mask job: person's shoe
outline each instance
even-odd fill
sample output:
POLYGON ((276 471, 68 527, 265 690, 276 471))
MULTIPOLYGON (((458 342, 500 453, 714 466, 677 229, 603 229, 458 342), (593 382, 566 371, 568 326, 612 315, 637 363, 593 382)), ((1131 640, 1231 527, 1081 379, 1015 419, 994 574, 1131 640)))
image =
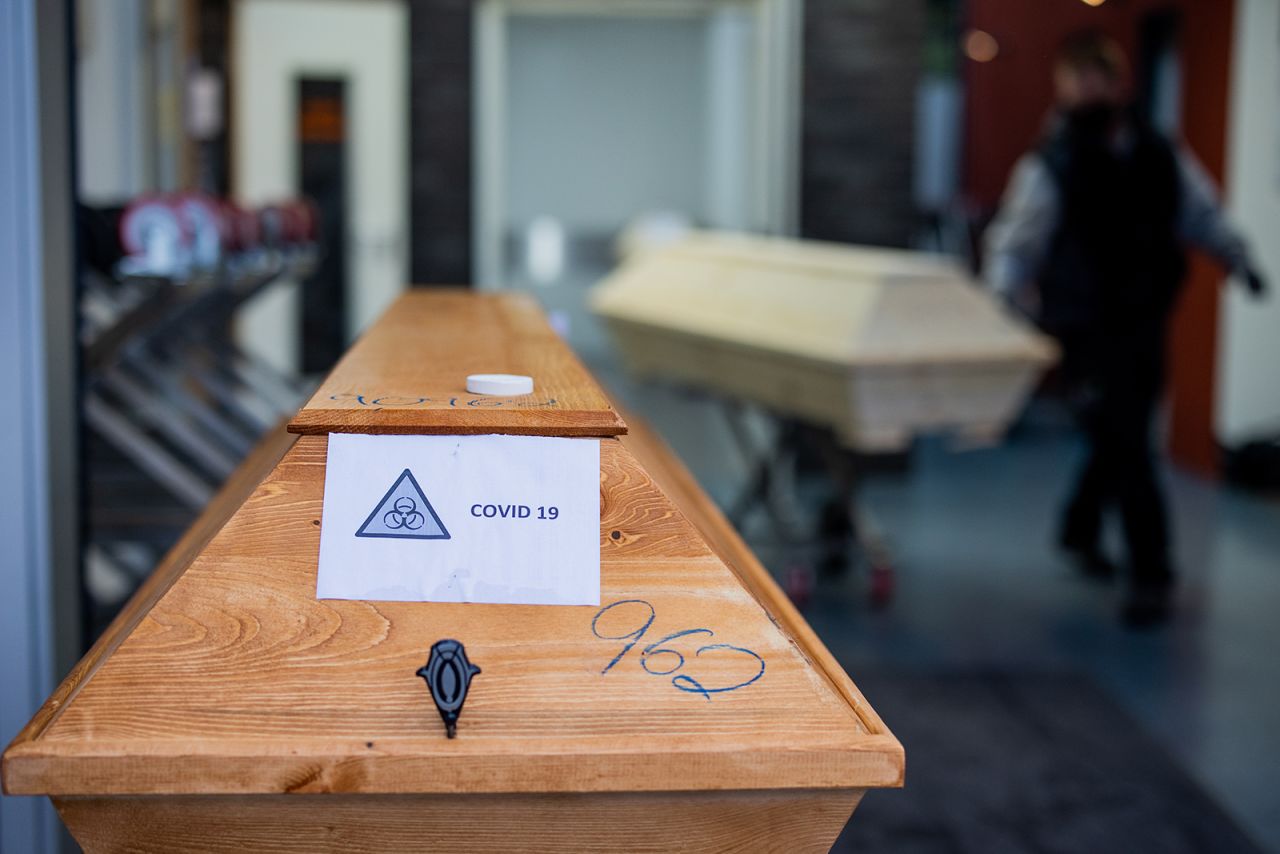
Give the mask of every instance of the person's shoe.
POLYGON ((1171 615, 1173 608, 1173 583, 1140 583, 1133 586, 1127 596, 1121 611, 1121 620, 1127 627, 1139 629, 1150 628, 1166 623, 1171 615))
POLYGON ((1080 574, 1087 578, 1100 581, 1112 581, 1116 576, 1118 571, 1116 566, 1101 550, 1096 544, 1079 542, 1065 536, 1060 539, 1060 547, 1071 560, 1080 574))

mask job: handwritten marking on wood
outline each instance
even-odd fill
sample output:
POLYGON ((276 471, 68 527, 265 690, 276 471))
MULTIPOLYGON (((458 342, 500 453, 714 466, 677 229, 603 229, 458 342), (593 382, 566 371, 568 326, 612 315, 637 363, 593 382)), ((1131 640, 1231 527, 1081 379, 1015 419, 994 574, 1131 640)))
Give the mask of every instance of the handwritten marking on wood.
POLYGON ((329 400, 336 402, 354 402, 362 407, 383 408, 407 408, 416 407, 429 408, 443 406, 454 408, 465 406, 480 408, 495 408, 508 407, 529 408, 554 407, 559 403, 555 398, 523 400, 516 398, 500 398, 480 397, 464 398, 456 396, 436 397, 423 395, 373 394, 350 392, 330 396, 329 400))
MULTIPOLYGON (((649 674, 659 676, 674 675, 671 681, 673 686, 679 690, 700 695, 709 701, 712 693, 723 693, 743 688, 757 681, 765 673, 765 660, 753 650, 727 643, 705 644, 692 653, 696 658, 707 652, 738 653, 747 656, 759 665, 758 670, 752 666, 753 674, 743 681, 720 687, 708 687, 686 673, 677 673, 686 663, 685 655, 672 645, 679 639, 700 636, 714 637, 715 631, 705 628, 688 628, 673 632, 643 648, 640 655, 641 666, 649 674), (670 666, 655 670, 650 663, 660 656, 672 656, 674 659, 663 659, 670 666)), ((650 602, 640 599, 625 599, 606 605, 597 612, 592 621, 592 633, 601 640, 624 640, 628 641, 600 673, 606 674, 617 665, 644 636, 657 618, 656 610, 650 602), (641 610, 638 627, 617 635, 601 633, 600 620, 616 608, 626 608, 633 612, 638 610, 635 606, 647 609, 647 619, 641 610)), ((627 621, 625 625, 631 625, 634 621, 627 621)))

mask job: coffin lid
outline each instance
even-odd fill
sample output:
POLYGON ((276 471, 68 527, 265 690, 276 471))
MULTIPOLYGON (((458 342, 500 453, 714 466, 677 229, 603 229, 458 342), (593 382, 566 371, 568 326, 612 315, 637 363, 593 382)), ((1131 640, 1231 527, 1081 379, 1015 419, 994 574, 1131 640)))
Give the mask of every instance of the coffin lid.
POLYGON ((611 436, 626 433, 626 425, 592 377, 549 325, 533 298, 514 294, 479 294, 455 288, 434 288, 408 291, 354 345, 289 424, 289 431, 302 434, 359 433, 473 434, 480 433, 575 436, 611 436), (466 376, 487 373, 527 375, 534 379, 534 394, 514 398, 492 397, 466 392, 466 376))
MULTIPOLYGON (((598 608, 315 600, 314 596, 327 436, 273 437, 240 471, 106 633, 5 752, 3 771, 5 790, 16 794, 431 793, 667 791, 888 786, 902 782, 902 747, 687 473, 647 430, 601 441, 601 605, 628 600, 592 627, 598 608), (455 738, 451 741, 417 671, 435 640, 457 637, 483 671, 472 684, 455 738), (678 689, 668 671, 683 656, 682 670, 709 688, 748 680, 757 664, 740 649, 752 649, 765 663, 764 675, 744 688, 707 697, 678 689), (645 621, 652 608, 652 627, 608 669, 628 641, 621 636, 645 621), (691 628, 703 632, 660 641, 691 628)), ((402 299, 335 371, 347 388, 375 386, 383 375, 358 376, 359 354, 394 352, 382 336, 413 337, 427 365, 467 356, 435 350, 430 341, 490 349, 511 312, 526 312, 527 302, 498 296, 414 295, 402 299), (439 323, 462 315, 491 319, 468 336, 436 333, 439 323)), ((622 422, 592 382, 561 354, 538 363, 567 366, 556 397, 622 422)), ((424 368, 421 386, 409 370, 394 374, 411 388, 427 388, 440 375, 424 368)))
POLYGON ((867 365, 1010 361, 1042 364, 1052 361, 1055 351, 1049 340, 1004 310, 949 257, 919 252, 699 231, 674 244, 637 252, 592 293, 592 309, 612 321, 650 327, 836 367, 867 365))

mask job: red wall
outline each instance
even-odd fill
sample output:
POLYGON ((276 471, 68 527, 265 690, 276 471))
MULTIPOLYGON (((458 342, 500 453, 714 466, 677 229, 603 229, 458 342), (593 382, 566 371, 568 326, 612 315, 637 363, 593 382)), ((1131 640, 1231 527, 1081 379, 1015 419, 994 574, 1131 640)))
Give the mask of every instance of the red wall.
MULTIPOLYGON (((1051 73, 1053 58, 1065 36, 1088 27, 1104 30, 1117 40, 1131 57, 1135 56, 1139 26, 1145 15, 1162 9, 1205 5, 1185 0, 1110 0, 1095 8, 1079 0, 968 0, 966 28, 980 29, 994 36, 1001 50, 994 60, 984 63, 965 61, 966 107, 965 185, 970 199, 985 207, 995 207, 1015 160, 1036 142, 1053 102, 1051 73)), ((1213 2, 1215 9, 1228 4, 1213 2)))
MULTIPOLYGON (((1174 316, 1170 346, 1170 452, 1175 460, 1204 475, 1216 475, 1220 463, 1214 427, 1219 290, 1223 279, 1222 271, 1201 254, 1195 256, 1182 300, 1174 316)), ((1234 2, 1204 0, 1186 3, 1182 47, 1184 65, 1183 137, 1221 187, 1225 173, 1234 2)))
MULTIPOLYGON (((1012 166, 1021 154, 1036 143, 1053 101, 1051 73, 1054 55, 1064 36, 1087 27, 1107 31, 1135 59, 1140 24, 1147 13, 1173 7, 1182 11, 1183 105, 1184 137, 1211 174, 1221 183, 1224 168, 1233 0, 1110 0, 1094 8, 1079 0, 968 0, 966 26, 992 33, 1001 48, 995 60, 984 63, 965 61, 966 108, 963 186, 969 200, 988 213, 996 207, 1012 166)), ((1203 259, 1196 258, 1184 300, 1175 315, 1171 345, 1170 448, 1176 461, 1207 474, 1216 470, 1217 451, 1212 432, 1219 272, 1203 259)))

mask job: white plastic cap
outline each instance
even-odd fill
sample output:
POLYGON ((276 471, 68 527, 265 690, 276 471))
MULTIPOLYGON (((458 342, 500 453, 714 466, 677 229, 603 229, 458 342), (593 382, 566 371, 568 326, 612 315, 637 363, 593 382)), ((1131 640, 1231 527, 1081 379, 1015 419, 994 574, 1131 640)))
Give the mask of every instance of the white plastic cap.
POLYGON ((533 379, 528 376, 504 374, 474 374, 467 377, 466 384, 467 391, 474 394, 504 396, 516 396, 530 394, 534 391, 533 379))

